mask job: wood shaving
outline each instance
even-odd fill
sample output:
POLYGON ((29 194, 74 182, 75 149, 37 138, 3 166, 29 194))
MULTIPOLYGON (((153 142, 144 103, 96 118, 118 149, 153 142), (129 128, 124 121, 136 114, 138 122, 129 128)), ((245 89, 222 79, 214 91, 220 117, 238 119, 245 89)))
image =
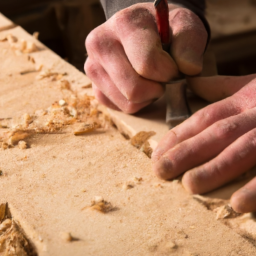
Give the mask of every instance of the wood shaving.
POLYGON ((66 105, 66 101, 62 99, 60 100, 59 101, 59 105, 62 106, 66 105))
POLYGON ((151 157, 153 151, 149 144, 148 139, 156 134, 154 131, 147 132, 143 131, 140 132, 136 134, 136 135, 132 137, 130 141, 132 145, 139 149, 143 152, 149 157, 151 157))
POLYGON ((5 219, 0 225, 0 233, 4 233, 2 232, 6 231, 6 229, 10 228, 12 224, 12 220, 10 219, 5 219))
POLYGON ((29 40, 26 44, 26 48, 22 51, 25 53, 29 53, 36 52, 38 49, 35 43, 30 41, 29 40))
POLYGON ((27 147, 27 143, 24 141, 19 141, 18 143, 18 147, 21 149, 26 149, 27 147))
POLYGON ((1 148, 4 150, 8 149, 9 146, 8 143, 4 142, 1 143, 1 148))
POLYGON ((143 178, 141 177, 135 177, 133 178, 134 182, 137 182, 135 183, 140 184, 143 180, 143 178))
POLYGON ((13 36, 12 34, 8 34, 6 37, 7 40, 9 44, 16 43, 18 41, 17 37, 13 36))
POLYGON ((92 88, 92 84, 90 84, 82 86, 83 89, 92 88))
POLYGON ((146 154, 150 159, 153 152, 153 149, 151 147, 149 142, 147 141, 142 145, 143 146, 139 149, 146 154))
POLYGON ((36 39, 38 39, 39 35, 39 31, 38 33, 37 31, 33 33, 32 36, 36 39))
POLYGON ((122 187, 123 190, 126 190, 134 188, 134 186, 135 186, 133 182, 125 182, 122 187))
POLYGON ((73 131, 74 135, 78 136, 76 135, 82 135, 95 131, 98 127, 99 129, 99 125, 97 124, 85 124, 87 123, 79 125, 79 127, 75 128, 74 133, 73 131))
POLYGON ((5 219, 7 211, 7 203, 4 203, 0 205, 0 223, 5 219))
POLYGON ((167 250, 168 251, 172 252, 174 250, 178 248, 178 247, 175 242, 169 241, 171 242, 168 242, 165 246, 165 247, 167 250))
POLYGON ((41 79, 52 77, 54 81, 55 80, 61 80, 63 76, 67 74, 68 73, 63 72, 65 73, 60 73, 54 72, 50 69, 44 69, 37 75, 36 79, 39 80, 43 80, 41 79))
POLYGON ((229 204, 226 205, 218 207, 215 210, 214 208, 214 212, 216 212, 216 218, 217 220, 222 219, 231 218, 235 218, 241 215, 240 213, 235 212, 229 204))
POLYGON ((24 53, 29 53, 37 51, 38 49, 34 42, 25 40, 26 39, 20 38, 22 39, 16 39, 18 38, 14 36, 10 34, 6 36, 6 38, 11 47, 15 50, 16 55, 20 55, 24 53))
POLYGON ((10 136, 8 140, 8 144, 12 146, 16 145, 17 143, 18 145, 18 142, 27 138, 31 135, 30 134, 26 132, 22 131, 16 131, 14 132, 10 135, 10 136))
POLYGON ((90 208, 89 209, 98 211, 102 213, 107 213, 114 210, 114 208, 111 203, 104 200, 103 197, 99 196, 95 196, 95 197, 91 202, 91 203, 90 207, 86 207, 82 209, 82 210, 86 208, 90 208))
POLYGON ((61 232, 60 235, 61 239, 66 242, 71 242, 73 239, 72 235, 68 232, 61 232))
POLYGON ((58 83, 60 85, 61 89, 71 90, 71 86, 69 81, 67 80, 59 80, 58 83))
POLYGON ((12 256, 33 256, 37 255, 34 248, 31 245, 25 236, 21 231, 21 229, 18 225, 14 220, 6 219, 1 225, 3 229, 0 233, 0 249, 1 255, 12 256))

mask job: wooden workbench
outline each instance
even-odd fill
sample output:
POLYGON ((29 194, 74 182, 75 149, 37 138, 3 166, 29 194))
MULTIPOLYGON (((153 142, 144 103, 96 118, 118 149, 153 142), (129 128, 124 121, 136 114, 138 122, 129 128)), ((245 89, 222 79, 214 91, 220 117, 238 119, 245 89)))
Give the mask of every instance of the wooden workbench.
MULTIPOLYGON (((178 181, 168 182, 160 181, 152 174, 150 160, 145 154, 134 147, 114 128, 109 125, 108 128, 81 136, 74 136, 71 125, 66 125, 62 130, 34 133, 27 141, 29 148, 21 149, 16 146, 0 150, 0 204, 8 202, 12 217, 22 228, 27 238, 35 249, 38 255, 82 255, 112 255, 180 255, 256 255, 256 249, 253 244, 216 219, 216 214, 207 208, 185 192, 178 181), (110 211, 102 213, 89 206, 96 195, 111 203, 110 211), (68 232, 72 235, 72 241, 65 237, 68 232)), ((38 67, 49 68, 52 72, 64 75, 71 85, 70 96, 86 94, 91 95, 90 82, 87 77, 68 64, 19 27, 9 29, 4 27, 0 35, 0 39, 10 34, 18 38, 35 42, 38 50, 28 54, 13 50, 7 40, 0 42, 0 61, 1 65, 0 80, 0 119, 14 120, 25 114, 33 115, 48 109, 53 103, 63 99, 63 92, 58 85, 58 81, 49 78, 37 79, 40 72, 38 67)), ((2 127, 2 132, 10 129, 2 127)), ((3 23, 1 16, 0 30, 3 23)))

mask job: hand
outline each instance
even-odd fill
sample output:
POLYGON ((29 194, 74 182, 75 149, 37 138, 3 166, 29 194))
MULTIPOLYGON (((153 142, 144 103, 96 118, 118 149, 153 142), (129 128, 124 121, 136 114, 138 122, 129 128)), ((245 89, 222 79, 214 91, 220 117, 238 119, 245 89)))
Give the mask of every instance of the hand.
POLYGON ((172 4, 169 5, 170 15, 169 20, 172 37, 171 52, 172 58, 169 54, 162 50, 161 41, 157 29, 155 18, 155 11, 153 3, 140 3, 132 6, 118 12, 106 22, 92 31, 88 36, 86 40, 86 48, 88 53, 88 57, 85 66, 85 72, 92 81, 94 92, 98 101, 113 109, 121 110, 127 113, 134 113, 152 102, 164 93, 164 89, 160 82, 166 82, 177 76, 179 70, 188 75, 195 75, 201 72, 203 55, 206 45, 208 35, 204 26, 199 17, 189 10, 172 4))
MULTIPOLYGON (((199 194, 205 193, 217 188, 237 177, 252 168, 256 163, 256 74, 243 77, 228 77, 196 78, 192 81, 195 90, 207 98, 214 99, 220 98, 224 95, 229 97, 216 103, 212 104, 197 112, 190 118, 178 126, 169 131, 161 141, 153 153, 152 157, 153 163, 153 169, 158 176, 164 179, 171 179, 176 177, 185 172, 182 179, 182 184, 190 193, 199 194), (221 88, 221 93, 217 90, 221 88), (208 95, 207 90, 211 92, 208 95)), ((238 212, 245 212, 256 211, 256 178, 255 178, 233 194, 231 200, 231 204, 234 210, 238 212)))

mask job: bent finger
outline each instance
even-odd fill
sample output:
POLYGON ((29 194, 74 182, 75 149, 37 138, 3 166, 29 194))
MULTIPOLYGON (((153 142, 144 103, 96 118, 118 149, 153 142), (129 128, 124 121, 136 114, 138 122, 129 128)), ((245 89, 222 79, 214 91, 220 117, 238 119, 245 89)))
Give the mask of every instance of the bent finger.
POLYGON ((233 209, 237 212, 242 213, 252 212, 256 212, 256 178, 253 179, 243 187, 234 193, 231 198, 231 205, 233 209))
POLYGON ((114 110, 120 111, 120 109, 104 95, 97 87, 93 82, 92 85, 92 86, 95 98, 100 102, 98 103, 100 103, 114 110))
MULTIPOLYGON (((124 97, 120 92, 111 79, 104 69, 100 64, 95 61, 90 60, 92 59, 87 59, 86 63, 85 64, 85 69, 87 74, 97 88, 113 103, 120 109, 124 112, 127 113, 134 113, 151 103, 152 101, 148 101, 140 103, 135 103, 131 102, 124 97)), ((103 96, 99 94, 96 96, 100 96, 102 101, 103 100, 103 96)))
POLYGON ((255 152, 256 154, 256 130, 255 128, 238 139, 218 155, 218 156, 207 163, 200 166, 189 171, 184 174, 182 181, 183 186, 191 193, 196 194, 200 194, 208 192, 221 186, 237 177, 246 171, 252 168, 256 163, 255 152))
POLYGON ((238 115, 233 116, 217 122, 212 125, 197 135, 189 139, 182 142, 166 152, 158 162, 154 170, 161 178, 168 179, 174 178, 182 173, 206 162, 212 159, 237 139, 256 127, 256 109, 254 108, 238 115))
POLYGON ((169 22, 172 30, 171 54, 177 64, 180 71, 187 75, 195 75, 199 74, 202 70, 203 62, 203 55, 206 47, 208 35, 204 25, 199 17, 191 11, 187 9, 183 8, 177 8, 170 12, 169 22))
POLYGON ((152 158, 153 162, 157 162, 165 152, 172 148, 176 145, 198 134, 214 123, 225 118, 239 114, 242 111, 239 105, 235 104, 235 102, 231 97, 222 101, 215 103, 204 108, 200 110, 193 115, 188 119, 181 124, 172 129, 162 138, 157 147, 152 154, 152 158))
POLYGON ((150 80, 165 82, 170 80, 178 75, 178 68, 175 62, 168 53, 163 50, 162 47, 154 16, 155 12, 153 5, 149 9, 147 2, 146 4, 134 5, 121 11, 114 16, 112 21, 113 25, 117 32, 117 35, 131 64, 135 71, 141 76, 150 80))

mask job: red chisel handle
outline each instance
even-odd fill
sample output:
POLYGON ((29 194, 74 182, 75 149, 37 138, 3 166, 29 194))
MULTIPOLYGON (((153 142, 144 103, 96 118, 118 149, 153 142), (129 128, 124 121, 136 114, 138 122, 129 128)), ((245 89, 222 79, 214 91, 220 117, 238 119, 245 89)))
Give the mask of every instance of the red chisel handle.
POLYGON ((163 48, 165 51, 169 51, 170 44, 170 40, 169 21, 169 12, 167 0, 155 0, 154 4, 156 11, 156 15, 158 30, 161 40, 163 48))

